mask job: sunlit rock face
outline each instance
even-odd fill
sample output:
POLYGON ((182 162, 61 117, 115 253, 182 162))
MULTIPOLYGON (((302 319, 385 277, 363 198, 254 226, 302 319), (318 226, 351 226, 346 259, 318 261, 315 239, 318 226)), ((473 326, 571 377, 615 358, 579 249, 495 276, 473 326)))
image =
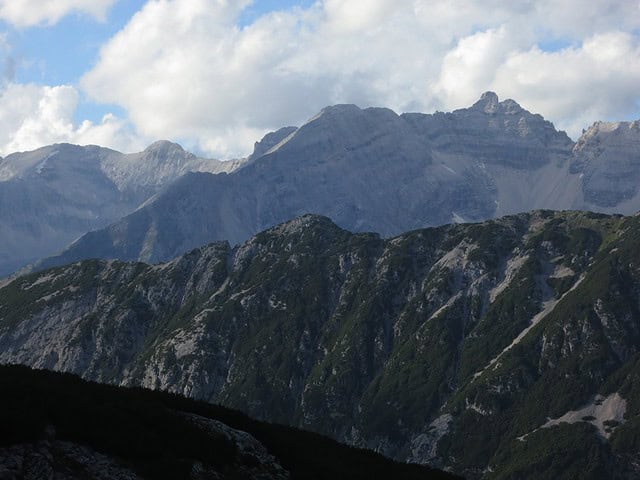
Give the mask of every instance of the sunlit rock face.
POLYGON ((141 153, 125 154, 101 147, 60 144, 44 147, 34 151, 12 154, 0 160, 0 238, 2 242, 0 249, 0 277, 29 262, 57 253, 72 241, 90 230, 101 228, 130 213, 165 186, 189 171, 205 171, 215 173, 233 170, 241 165, 241 161, 223 162, 199 158, 185 151, 177 144, 163 141, 155 143, 141 153))
POLYGON ((385 108, 360 108, 354 105, 337 105, 326 108, 299 128, 286 127, 263 137, 245 163, 226 163, 228 174, 210 175, 214 168, 169 142, 158 142, 142 153, 139 162, 105 161, 101 164, 121 191, 132 184, 147 192, 159 190, 133 213, 81 237, 55 257, 39 262, 34 268, 58 265, 86 258, 113 258, 151 262, 165 261, 211 241, 243 242, 261 230, 306 213, 326 215, 340 226, 356 232, 374 231, 385 237, 421 227, 478 221, 536 209, 585 210, 630 214, 640 210, 640 195, 636 189, 640 178, 640 137, 638 123, 595 124, 575 143, 540 115, 530 113, 511 99, 500 101, 494 92, 486 92, 473 106, 448 113, 408 113, 399 115, 385 108), (170 181, 177 173, 191 171, 174 181, 170 181), (136 171, 130 165, 148 165, 136 171))
POLYGON ((639 210, 640 202, 638 197, 640 182, 640 121, 633 122, 597 122, 585 131, 574 147, 571 172, 581 176, 585 207, 598 210, 616 211, 622 213, 631 214, 639 210))

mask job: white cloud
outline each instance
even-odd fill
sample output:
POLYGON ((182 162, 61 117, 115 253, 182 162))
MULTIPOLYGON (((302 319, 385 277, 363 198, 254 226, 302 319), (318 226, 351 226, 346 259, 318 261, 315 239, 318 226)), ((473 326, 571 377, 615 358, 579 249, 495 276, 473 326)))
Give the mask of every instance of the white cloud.
POLYGON ((71 13, 80 13, 87 14, 99 20, 103 20, 109 7, 117 0, 0 0, 0 19, 18 27, 28 27, 36 25, 45 24, 51 25, 56 23, 65 16, 71 13))
POLYGON ((582 129, 598 119, 618 119, 639 114, 640 93, 637 88, 640 83, 640 40, 632 35, 619 32, 592 35, 579 46, 569 47, 552 52, 544 52, 537 46, 527 46, 502 28, 481 32, 461 39, 456 47, 445 56, 437 89, 451 108, 469 105, 481 90, 494 90, 502 96, 515 99, 525 107, 535 112, 540 112, 555 122, 557 128, 564 129, 574 138, 578 137, 582 129))
POLYGON ((460 39, 456 47, 446 54, 442 62, 439 79, 434 89, 442 99, 445 104, 449 106, 462 107, 470 104, 477 98, 479 90, 484 91, 490 89, 497 70, 511 52, 517 49, 517 38, 513 38, 504 26, 499 28, 481 31, 460 39))
POLYGON ((89 15, 99 20, 104 20, 106 13, 109 8, 117 0, 0 0, 0 19, 18 27, 27 27, 44 24, 51 25, 56 23, 65 16, 71 13, 80 13, 89 15))
POLYGON ((73 118, 80 96, 75 88, 67 85, 51 87, 32 84, 23 84, 9 83, 0 90, 0 154, 5 155, 18 151, 31 150, 47 144, 63 142, 86 144, 108 145, 123 151, 131 151, 140 149, 141 143, 129 130, 125 122, 107 114, 98 125, 85 120, 80 126, 74 125, 73 118))
MULTIPOLYGON (((502 98, 511 97, 575 135, 595 120, 640 116, 640 51, 639 46, 640 2, 624 0, 535 0, 406 0, 320 0, 308 8, 292 8, 263 15, 245 27, 238 27, 238 18, 252 0, 149 0, 124 28, 102 47, 97 63, 79 82, 83 91, 94 101, 122 106, 128 117, 126 121, 107 114, 100 123, 73 121, 80 95, 74 86, 7 85, 0 88, 0 150, 25 149, 56 141, 96 143, 126 151, 141 147, 144 140, 171 139, 221 158, 247 154, 264 132, 286 125, 299 124, 327 105, 338 103, 385 106, 401 111, 449 110, 469 105, 485 90, 495 90, 502 98)), ((46 0, 0 1, 0 16, 22 25, 53 22, 74 9, 100 18, 114 1, 46 0)))
POLYGON ((640 105, 640 40, 632 35, 617 32, 590 36, 580 47, 571 47, 555 52, 544 52, 536 47, 510 55, 497 69, 492 88, 519 100, 525 106, 532 106, 554 120, 557 126, 576 138, 582 130, 598 119, 612 120, 637 116, 640 105))
POLYGON ((195 144, 217 157, 245 154, 264 131, 303 121, 330 103, 388 106, 400 111, 448 109, 469 105, 486 89, 495 89, 501 97, 509 96, 575 133, 577 123, 594 121, 600 116, 634 114, 640 94, 637 89, 638 37, 628 33, 640 27, 640 2, 624 0, 564 0, 516 1, 488 0, 418 0, 402 2, 395 0, 323 0, 306 9, 298 8, 267 14, 242 29, 236 25, 238 15, 252 2, 247 0, 160 0, 148 2, 115 37, 103 47, 98 63, 82 80, 81 85, 94 100, 122 105, 139 131, 148 137, 177 139, 195 144), (570 46, 549 54, 538 47, 550 42, 570 46), (598 100, 591 97, 598 88, 598 100))

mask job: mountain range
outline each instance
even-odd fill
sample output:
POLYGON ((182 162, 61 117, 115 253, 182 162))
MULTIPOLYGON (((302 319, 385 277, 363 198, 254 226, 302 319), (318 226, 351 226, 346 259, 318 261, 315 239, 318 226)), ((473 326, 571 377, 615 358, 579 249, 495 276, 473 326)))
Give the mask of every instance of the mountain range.
POLYGON ((412 229, 456 222, 472 222, 535 209, 575 209, 630 214, 640 209, 640 122, 597 123, 590 127, 576 143, 539 115, 528 112, 512 100, 500 101, 495 93, 486 92, 473 106, 448 113, 398 115, 387 108, 361 109, 351 104, 328 107, 299 128, 287 127, 264 137, 245 166, 228 174, 189 173, 170 184, 134 212, 104 228, 86 234, 56 256, 37 262, 35 269, 59 265, 87 258, 113 258, 151 262, 165 261, 210 241, 227 240, 236 245, 263 229, 306 213, 326 215, 342 227, 354 231, 374 231, 389 237, 412 229))
POLYGON ((165 390, 239 409, 253 416, 318 432, 356 446, 370 448, 399 460, 435 465, 472 479, 566 479, 637 478, 640 473, 640 309, 640 218, 576 212, 535 211, 475 224, 457 224, 417 230, 388 239, 369 233, 349 233, 325 217, 306 215, 267 230, 234 247, 227 242, 214 243, 160 265, 100 260, 89 260, 20 277, 0 288, 0 361, 69 372, 100 382, 165 390))
MULTIPOLYGON (((166 391, 240 410, 256 418, 308 430, 403 461, 435 466, 470 479, 630 479, 640 477, 640 267, 640 216, 634 215, 640 208, 640 122, 596 122, 575 142, 539 115, 487 91, 473 106, 448 113, 421 114, 343 105, 328 107, 300 127, 286 127, 266 135, 247 158, 228 162, 200 158, 167 141, 158 142, 138 154, 124 154, 96 146, 54 145, 0 159, 0 277, 32 264, 0 282, 0 361, 72 373, 96 382, 166 391)), ((3 425, 15 418, 31 429, 20 446, 0 444, 0 469, 32 468, 64 469, 80 458, 91 459, 77 468, 93 475, 88 463, 97 462, 125 477, 145 476, 150 465, 136 456, 122 460, 107 436, 83 436, 81 427, 92 419, 49 427, 76 406, 57 414, 10 398, 3 425)), ((227 467, 257 478, 298 478, 285 455, 293 440, 273 440, 250 442, 254 451, 285 452, 246 466, 243 455, 232 464, 180 448, 166 458, 168 475, 176 468, 194 478, 216 478, 227 467)), ((0 370, 0 380, 68 385, 84 400, 99 388, 16 370, 0 370)), ((238 448, 238 424, 224 424, 212 437, 221 450, 238 448)), ((120 399, 100 406, 115 426, 129 423, 134 403, 122 412, 120 399)), ((194 430, 163 410, 158 421, 184 432, 194 430)), ((136 429, 131 441, 139 446, 149 432, 136 429)), ((40 391, 62 409, 68 401, 40 391)), ((146 397, 155 413, 161 396, 146 397)))
POLYGON ((0 276, 10 273, 26 264, 56 253, 78 237, 91 230, 103 227, 132 212, 144 202, 167 185, 189 171, 223 172, 238 168, 244 161, 222 162, 199 158, 183 150, 179 145, 161 140, 140 153, 126 154, 96 146, 80 146, 65 144, 52 145, 30 152, 12 154, 0 160, 0 236, 2 243, 0 250, 0 276))

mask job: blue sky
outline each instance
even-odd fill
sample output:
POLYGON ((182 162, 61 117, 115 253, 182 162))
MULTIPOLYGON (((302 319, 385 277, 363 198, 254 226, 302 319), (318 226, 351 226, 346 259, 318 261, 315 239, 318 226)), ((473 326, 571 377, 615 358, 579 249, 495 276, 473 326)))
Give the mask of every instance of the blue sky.
POLYGON ((104 22, 94 19, 85 14, 74 13, 64 17, 57 24, 17 28, 12 28, 11 24, 3 21, 3 28, 9 32, 9 40, 13 47, 13 55, 18 63, 16 71, 16 80, 23 82, 69 83, 77 81, 90 65, 96 61, 99 49, 112 35, 125 26, 129 20, 144 4, 144 0, 129 0, 116 3, 108 12, 108 17, 104 22))
MULTIPOLYGON (((108 18, 103 21, 92 18, 86 14, 76 13, 66 16, 55 24, 15 28, 10 23, 2 22, 2 28, 7 34, 7 39, 11 46, 9 74, 13 76, 11 80, 22 83, 34 83, 51 85, 66 84, 77 84, 80 78, 86 71, 88 67, 96 62, 100 48, 108 39, 125 26, 130 19, 144 4, 145 0, 124 0, 116 3, 108 12, 108 18)), ((102 105, 95 102, 83 101, 79 106, 74 117, 77 122, 86 119, 97 121, 106 113, 116 111, 122 115, 122 110, 115 105, 102 105)))
POLYGON ((299 125, 328 104, 341 103, 390 107, 398 112, 448 110, 470 105, 486 90, 495 90, 501 98, 513 98, 529 110, 540 113, 575 138, 595 120, 628 120, 640 118, 640 0, 538 0, 531 2, 464 0, 303 0, 0 0, 0 52, 4 76, 0 89, 0 155, 60 141, 96 143, 126 151, 139 149, 161 137, 176 141, 198 153, 225 159, 248 154, 261 135, 285 125, 299 125))

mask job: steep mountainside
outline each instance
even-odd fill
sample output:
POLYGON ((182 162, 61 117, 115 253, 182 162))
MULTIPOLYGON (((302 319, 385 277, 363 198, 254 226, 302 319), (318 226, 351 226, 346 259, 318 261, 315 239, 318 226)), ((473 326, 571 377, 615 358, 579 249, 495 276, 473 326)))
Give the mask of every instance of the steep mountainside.
POLYGON ((395 115, 391 110, 379 108, 360 109, 352 104, 329 107, 298 129, 289 127, 269 135, 257 145, 249 166, 226 176, 191 174, 167 189, 130 216, 78 240, 57 257, 44 260, 37 268, 59 265, 86 258, 113 258, 151 262, 165 261, 205 243, 224 239, 236 245, 263 229, 305 213, 324 214, 344 228, 354 231, 376 231, 387 237, 412 229, 458 222, 476 221, 534 209, 575 209, 630 214, 640 209, 640 195, 636 187, 640 174, 640 128, 637 123, 595 124, 576 145, 539 115, 529 113, 512 100, 499 101, 495 93, 487 92, 472 107, 448 113, 395 115))
POLYGON ((44 261, 39 267, 58 265, 85 258, 113 258, 154 262, 167 260, 205 243, 224 239, 237 244, 263 229, 306 213, 324 214, 342 227, 357 231, 376 231, 386 236, 421 227, 490 218, 496 215, 539 208, 570 208, 574 197, 567 188, 572 141, 540 116, 529 113, 512 100, 500 102, 495 94, 488 92, 472 107, 445 114, 407 114, 399 116, 390 110, 381 108, 360 109, 353 105, 340 105, 327 108, 299 129, 287 128, 273 134, 258 144, 250 164, 233 174, 219 177, 201 174, 189 175, 163 192, 135 213, 108 227, 80 239, 58 257, 44 261))
POLYGON ((436 464, 472 478, 503 479, 638 478, 640 457, 640 265, 640 217, 612 217, 591 213, 538 211, 479 224, 454 225, 415 231, 385 241, 375 234, 350 234, 323 217, 305 216, 266 231, 235 248, 218 242, 161 265, 93 260, 22 277, 0 289, 0 362, 13 362, 76 373, 88 379, 167 390, 237 408, 257 417, 310 429, 359 446, 370 447, 398 459, 436 464))
POLYGON ((353 449, 317 435, 285 427, 255 421, 237 412, 171 395, 141 390, 131 390, 87 383, 73 376, 8 366, 0 367, 0 384, 3 393, 0 399, 0 479, 44 480, 139 479, 237 479, 274 480, 297 479, 434 479, 454 479, 451 475, 415 465, 402 465, 370 452, 353 449))
POLYGON ((164 141, 155 143, 141 153, 125 154, 95 146, 82 147, 68 144, 53 145, 30 152, 12 154, 0 160, 0 225, 0 276, 37 259, 54 254, 75 239, 90 230, 103 227, 129 213, 167 184, 189 171, 204 171, 214 173, 233 170, 239 166, 239 161, 223 162, 198 158, 184 150, 178 145, 164 141))
POLYGON ((582 178, 582 191, 586 208, 631 213, 640 210, 640 121, 633 122, 617 122, 613 123, 597 122, 585 132, 575 146, 571 170, 582 178))

